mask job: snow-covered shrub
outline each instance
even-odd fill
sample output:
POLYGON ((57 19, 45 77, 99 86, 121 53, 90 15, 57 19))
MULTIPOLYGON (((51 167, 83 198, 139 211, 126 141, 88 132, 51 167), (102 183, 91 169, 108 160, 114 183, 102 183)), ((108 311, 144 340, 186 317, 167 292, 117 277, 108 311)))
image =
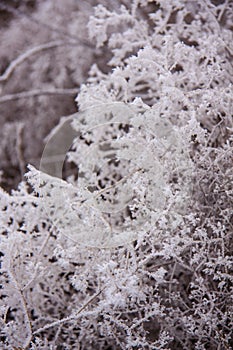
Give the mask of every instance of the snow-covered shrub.
POLYGON ((132 4, 124 1, 113 12, 100 4, 89 22, 90 37, 112 54, 109 64, 114 68, 108 73, 101 72, 98 63, 92 66, 88 80, 82 87, 77 97, 78 112, 63 119, 48 137, 39 170, 30 165, 25 181, 10 195, 1 190, 1 235, 2 269, 1 329, 2 348, 8 349, 230 349, 233 345, 232 257, 233 243, 233 188, 232 41, 231 22, 232 6, 229 2, 191 1, 158 1, 136 0, 132 4), (74 172, 62 179, 62 168, 67 163, 71 164, 74 172))

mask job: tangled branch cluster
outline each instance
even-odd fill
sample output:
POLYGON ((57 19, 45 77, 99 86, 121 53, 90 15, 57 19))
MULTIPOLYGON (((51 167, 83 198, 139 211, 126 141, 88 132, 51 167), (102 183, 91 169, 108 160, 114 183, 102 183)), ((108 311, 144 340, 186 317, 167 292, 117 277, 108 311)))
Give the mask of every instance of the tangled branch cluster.
POLYGON ((113 69, 105 72, 98 67, 98 61, 90 68, 89 77, 77 96, 78 112, 62 119, 59 125, 51 131, 38 169, 30 165, 25 180, 10 195, 1 189, 1 249, 2 255, 1 348, 42 349, 175 349, 231 349, 233 345, 232 257, 233 245, 233 172, 232 55, 232 6, 231 2, 201 1, 158 1, 136 0, 131 3, 122 0, 119 7, 111 9, 103 4, 97 6, 88 24, 91 40, 110 57, 109 64, 113 69), (65 164, 73 173, 62 171, 65 164))

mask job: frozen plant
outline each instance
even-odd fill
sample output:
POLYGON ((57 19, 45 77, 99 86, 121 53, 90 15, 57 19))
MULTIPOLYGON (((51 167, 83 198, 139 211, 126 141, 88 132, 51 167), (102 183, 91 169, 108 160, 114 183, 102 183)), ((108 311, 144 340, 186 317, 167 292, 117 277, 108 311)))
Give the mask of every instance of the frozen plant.
POLYGON ((231 349, 233 345, 232 255, 233 245, 233 179, 232 50, 232 6, 231 2, 202 1, 156 1, 138 0, 131 3, 124 1, 113 12, 100 3, 89 21, 90 36, 99 47, 104 46, 111 56, 109 64, 113 69, 108 73, 101 71, 97 62, 91 68, 87 82, 83 84, 77 97, 78 112, 62 119, 60 124, 49 134, 39 170, 30 165, 26 178, 12 194, 1 191, 1 245, 2 257, 1 340, 3 349, 172 349, 231 349), (62 178, 62 166, 69 164, 74 171, 62 178))

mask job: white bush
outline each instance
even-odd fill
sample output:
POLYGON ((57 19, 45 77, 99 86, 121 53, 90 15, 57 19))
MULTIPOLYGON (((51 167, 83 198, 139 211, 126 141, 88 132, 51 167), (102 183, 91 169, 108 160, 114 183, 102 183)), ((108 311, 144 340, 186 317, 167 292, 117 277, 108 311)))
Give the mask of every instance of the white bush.
POLYGON ((96 40, 97 47, 111 53, 109 65, 114 68, 108 73, 101 72, 97 63, 92 66, 89 77, 77 96, 78 112, 62 120, 49 135, 39 170, 30 165, 26 178, 11 195, 1 190, 1 240, 3 285, 1 303, 1 330, 2 348, 44 349, 229 349, 233 346, 232 301, 233 165, 232 62, 231 2, 203 1, 156 1, 136 0, 131 4, 123 1, 113 12, 102 4, 97 6, 88 26, 91 39, 96 40), (62 166, 67 162, 72 164, 75 172, 62 178, 62 166))

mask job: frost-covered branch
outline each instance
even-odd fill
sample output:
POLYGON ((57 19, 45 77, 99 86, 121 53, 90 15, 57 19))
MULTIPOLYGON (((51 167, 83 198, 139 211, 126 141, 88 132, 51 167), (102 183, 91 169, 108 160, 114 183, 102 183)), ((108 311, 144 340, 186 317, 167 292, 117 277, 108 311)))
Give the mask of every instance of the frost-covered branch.
POLYGON ((65 323, 70 322, 79 318, 82 316, 82 311, 84 311, 86 307, 90 304, 102 293, 104 289, 102 289, 98 292, 87 301, 79 310, 72 315, 64 318, 60 320, 52 322, 53 323, 48 324, 41 328, 40 328, 33 332, 33 335, 37 335, 37 334, 42 332, 48 329, 53 327, 60 326, 65 323))
MULTIPOLYGON (((79 112, 59 113, 67 116, 48 134, 38 170, 35 165, 28 165, 29 171, 17 189, 10 194, 0 189, 1 258, 4 271, 3 275, 3 296, 0 300, 1 345, 8 350, 22 346, 45 350, 58 347, 97 350, 137 349, 184 350, 232 348, 232 275, 233 230, 232 219, 233 197, 233 176, 232 67, 230 53, 231 42, 230 19, 232 8, 230 2, 169 0, 158 1, 136 0, 117 7, 120 1, 101 1, 90 16, 89 29, 91 36, 99 45, 89 62, 92 66, 85 84, 88 67, 86 54, 90 51, 70 46, 72 52, 62 52, 63 42, 69 37, 56 30, 63 39, 56 66, 42 58, 33 63, 28 82, 34 82, 43 64, 41 87, 30 91, 26 84, 17 87, 10 78, 7 85, 7 95, 0 97, 1 106, 8 113, 8 106, 2 103, 22 99, 34 106, 30 97, 55 95, 76 97, 79 112), (81 89, 47 88, 75 85, 81 89), (8 92, 26 90, 19 93, 8 92)), ((58 14, 54 23, 69 23, 60 32, 72 32, 73 36, 80 35, 76 16, 90 7, 87 1, 79 6, 75 0, 65 3, 45 0, 40 5, 41 23, 51 17, 48 8, 58 14)), ((15 138, 15 127, 3 130, 2 152, 6 157, 16 152, 15 164, 24 169, 23 147, 37 147, 34 136, 30 145, 22 143, 23 125, 19 124, 15 138), (7 147, 11 136, 14 147, 7 147)), ((8 76, 31 55, 43 53, 38 47, 17 58, 3 75, 8 76)), ((58 98, 41 98, 36 107, 43 113, 49 109, 48 116, 54 117, 53 101, 57 102, 58 98)), ((35 129, 36 135, 50 120, 46 118, 38 122, 25 125, 35 129)))

